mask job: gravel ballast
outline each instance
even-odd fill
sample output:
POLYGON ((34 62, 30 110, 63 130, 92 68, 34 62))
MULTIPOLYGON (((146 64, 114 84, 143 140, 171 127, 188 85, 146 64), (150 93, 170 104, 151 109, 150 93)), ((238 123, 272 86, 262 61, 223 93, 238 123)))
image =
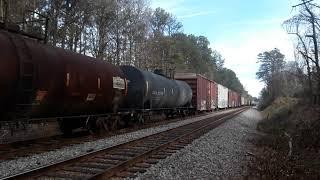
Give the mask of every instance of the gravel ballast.
POLYGON ((160 161, 151 167, 144 173, 138 175, 137 179, 212 179, 238 179, 246 176, 247 169, 246 165, 250 158, 250 147, 252 147, 250 140, 256 136, 256 127, 257 123, 261 118, 260 113, 254 109, 250 109, 231 119, 223 124, 196 140, 191 144, 167 158, 160 161))
POLYGON ((161 132, 180 126, 197 121, 211 117, 223 113, 229 112, 235 110, 227 110, 225 111, 212 113, 204 116, 192 118, 176 122, 145 129, 133 132, 102 139, 96 141, 83 143, 62 148, 57 150, 39 154, 34 155, 29 157, 25 157, 7 161, 0 162, 0 178, 3 178, 9 176, 27 171, 38 167, 47 165, 56 162, 65 160, 74 157, 82 155, 88 152, 94 151, 124 143, 130 141, 150 135, 156 133, 161 132))

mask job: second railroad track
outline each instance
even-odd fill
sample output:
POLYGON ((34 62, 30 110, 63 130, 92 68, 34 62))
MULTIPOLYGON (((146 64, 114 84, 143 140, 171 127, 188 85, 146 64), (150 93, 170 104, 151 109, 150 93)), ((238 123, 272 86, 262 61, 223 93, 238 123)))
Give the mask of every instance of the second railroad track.
POLYGON ((157 163, 160 159, 164 159, 189 144, 194 140, 211 130, 220 125, 220 124, 246 110, 248 108, 241 108, 241 109, 202 120, 162 132, 158 133, 135 140, 108 148, 88 153, 84 155, 35 169, 23 173, 8 177, 5 179, 105 179, 116 178, 135 177, 137 172, 144 172, 153 164, 157 163))

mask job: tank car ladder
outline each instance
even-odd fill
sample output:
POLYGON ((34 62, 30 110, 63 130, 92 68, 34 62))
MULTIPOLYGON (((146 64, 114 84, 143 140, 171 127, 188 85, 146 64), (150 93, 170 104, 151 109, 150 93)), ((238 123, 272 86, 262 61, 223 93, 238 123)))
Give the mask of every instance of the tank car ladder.
POLYGON ((15 110, 16 110, 15 114, 15 118, 20 119, 28 118, 28 114, 31 110, 33 105, 36 105, 31 101, 33 100, 35 95, 34 90, 34 83, 35 73, 36 71, 34 63, 32 61, 32 57, 24 39, 23 38, 19 36, 11 35, 11 39, 16 49, 19 65, 18 64, 19 69, 18 71, 19 77, 16 94, 17 94, 15 101, 15 110))

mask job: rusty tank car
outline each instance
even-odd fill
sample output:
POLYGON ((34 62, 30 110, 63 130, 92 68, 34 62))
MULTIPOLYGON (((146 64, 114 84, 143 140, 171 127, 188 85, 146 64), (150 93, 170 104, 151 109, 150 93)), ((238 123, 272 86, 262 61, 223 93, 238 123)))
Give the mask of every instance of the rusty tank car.
POLYGON ((24 118, 59 117, 60 123, 62 130, 68 130, 84 124, 88 124, 91 114, 97 114, 116 113, 119 106, 126 92, 126 83, 125 76, 121 69, 118 67, 100 60, 74 53, 70 51, 52 47, 39 43, 35 40, 0 29, 0 104, 1 120, 5 120, 24 118), (72 118, 64 118, 64 117, 80 116, 84 118, 82 122, 80 121, 75 122, 72 118))

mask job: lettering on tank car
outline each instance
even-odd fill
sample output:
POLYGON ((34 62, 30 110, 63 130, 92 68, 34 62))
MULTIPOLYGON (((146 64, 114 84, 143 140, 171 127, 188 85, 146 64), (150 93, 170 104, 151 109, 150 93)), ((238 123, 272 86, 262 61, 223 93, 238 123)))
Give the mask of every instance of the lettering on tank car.
POLYGON ((164 92, 162 91, 158 91, 154 90, 153 92, 152 90, 152 95, 159 96, 164 96, 164 92))
POLYGON ((87 95, 86 101, 94 101, 96 96, 96 94, 90 93, 87 95))
POLYGON ((152 100, 155 101, 159 101, 160 99, 160 97, 152 97, 152 100))
POLYGON ((116 89, 125 89, 125 80, 123 78, 117 77, 113 77, 113 88, 116 89))

